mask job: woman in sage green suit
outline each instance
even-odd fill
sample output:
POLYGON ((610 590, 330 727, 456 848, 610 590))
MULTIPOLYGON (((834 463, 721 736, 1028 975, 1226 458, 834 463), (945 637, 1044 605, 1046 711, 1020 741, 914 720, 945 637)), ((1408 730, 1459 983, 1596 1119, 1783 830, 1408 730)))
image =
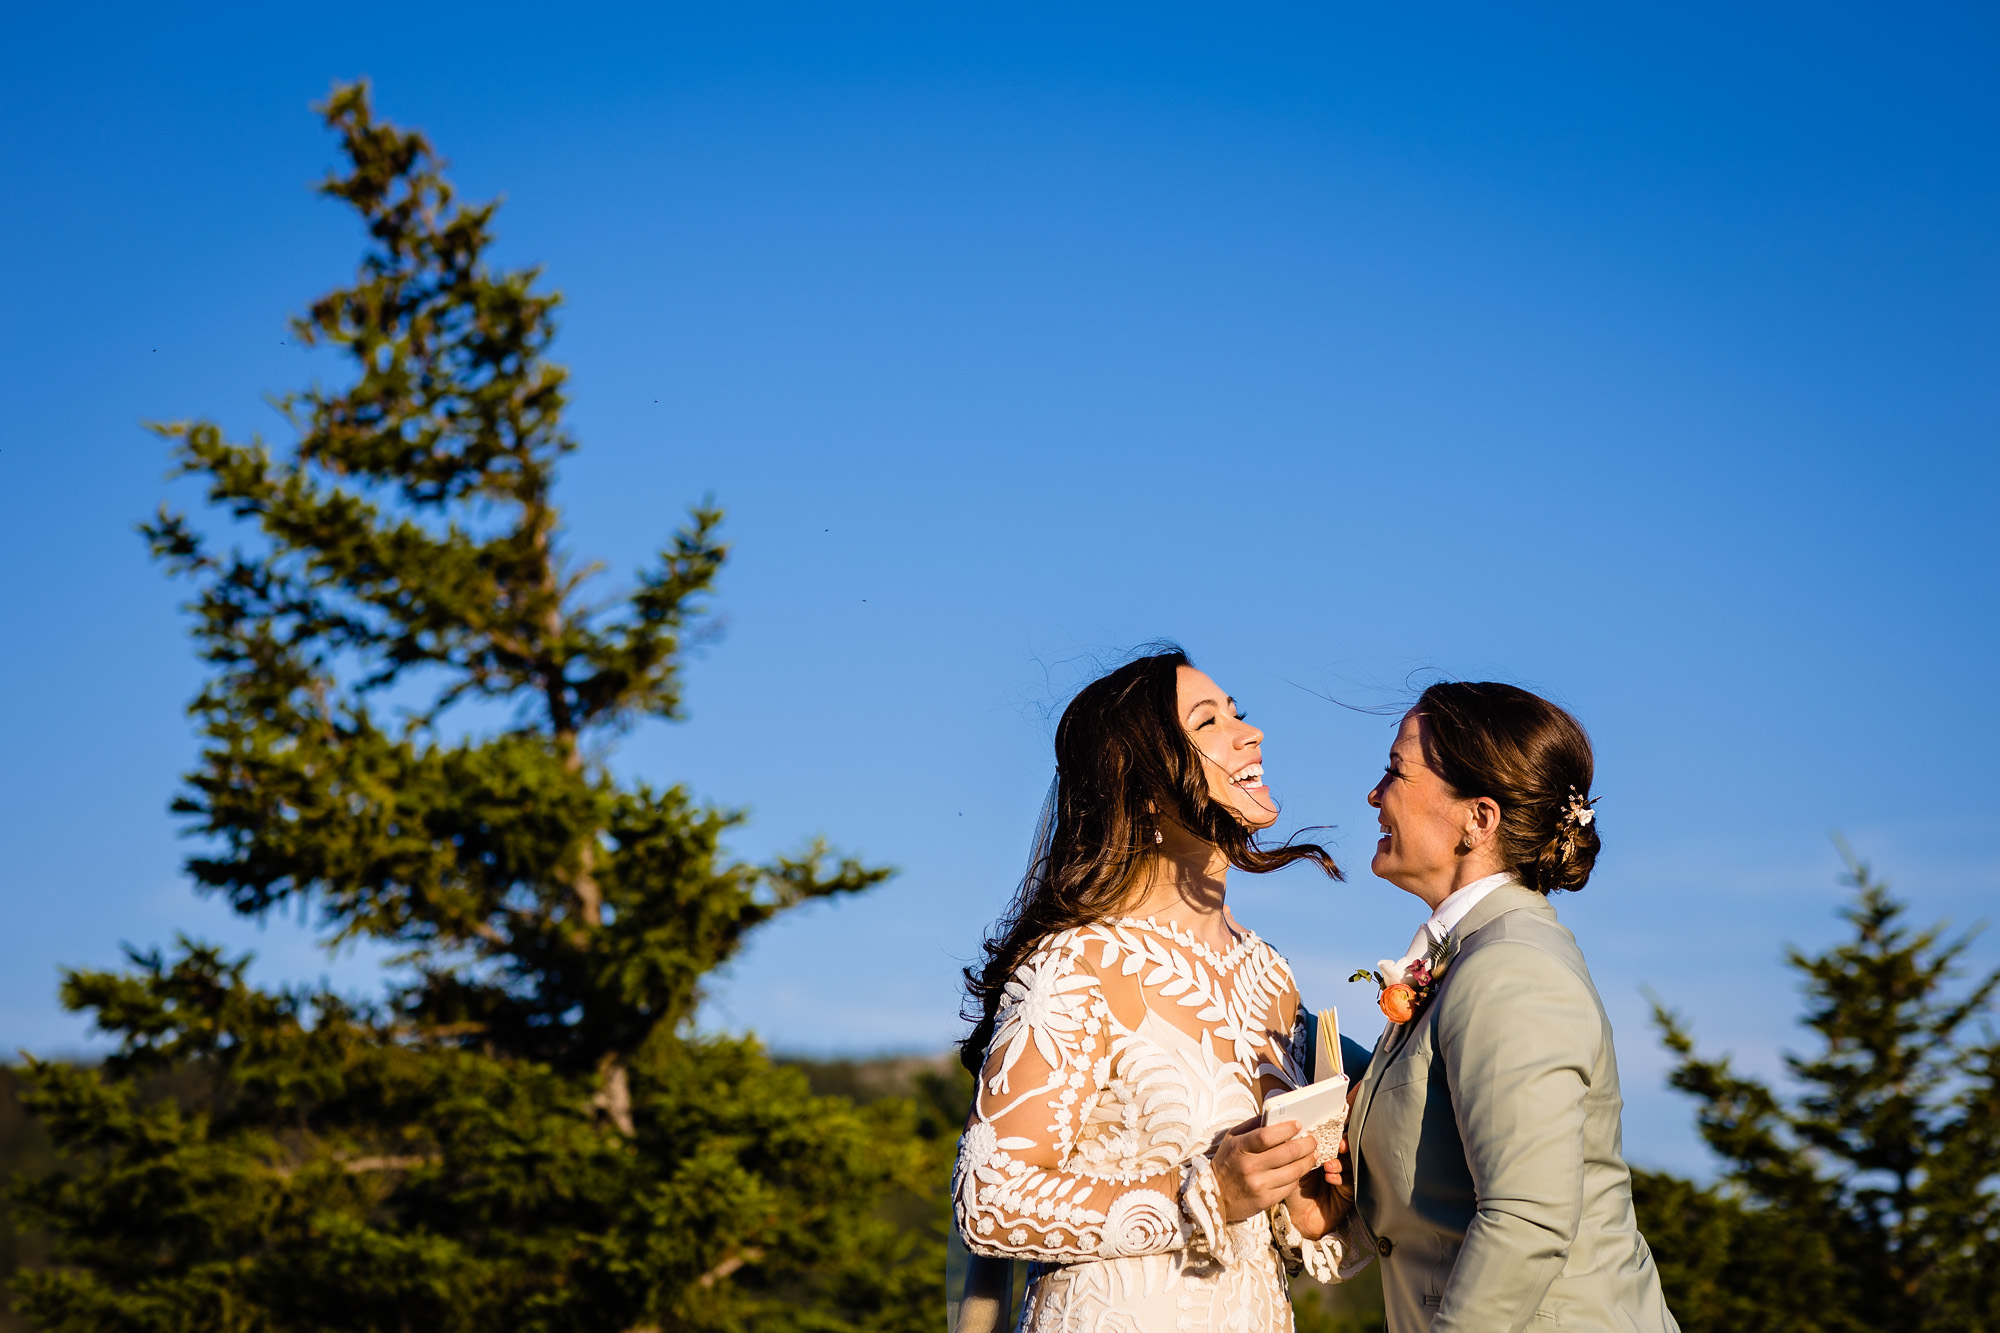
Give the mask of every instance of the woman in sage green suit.
POLYGON ((1371 865, 1375 874, 1422 899, 1433 910, 1403 961, 1385 961, 1380 977, 1388 1024, 1355 1094, 1348 1130, 1356 1208, 1381 1263, 1389 1333, 1498 1333, 1502 1330, 1578 1329, 1676 1333, 1649 1249, 1636 1228, 1628 1168, 1621 1154, 1620 1095, 1611 1027, 1574 938, 1558 921, 1549 895, 1585 886, 1599 845, 1591 801, 1592 758, 1588 738, 1570 714, 1531 693, 1497 683, 1447 683, 1430 687, 1402 722, 1385 775, 1370 795, 1384 832, 1371 865))

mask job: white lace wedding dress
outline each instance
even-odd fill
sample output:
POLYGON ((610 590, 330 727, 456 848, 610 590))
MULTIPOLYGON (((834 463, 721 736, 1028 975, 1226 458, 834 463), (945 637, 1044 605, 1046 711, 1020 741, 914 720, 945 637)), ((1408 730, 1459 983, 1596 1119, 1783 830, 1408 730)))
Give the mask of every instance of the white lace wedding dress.
POLYGON ((1294 1328, 1284 1274, 1300 1265, 1325 1282, 1347 1276, 1372 1259, 1340 1234, 1304 1242, 1281 1209, 1226 1225, 1210 1156, 1222 1133, 1256 1114, 1264 1094, 1300 1083, 1305 1042, 1296 1034, 1299 1000, 1288 965, 1271 947, 1247 931, 1225 957, 1170 925, 1121 917, 1050 936, 1019 968, 1004 993, 954 1173, 955 1218, 973 1253, 1036 1261, 1018 1327, 1024 1333, 1284 1333, 1294 1328))

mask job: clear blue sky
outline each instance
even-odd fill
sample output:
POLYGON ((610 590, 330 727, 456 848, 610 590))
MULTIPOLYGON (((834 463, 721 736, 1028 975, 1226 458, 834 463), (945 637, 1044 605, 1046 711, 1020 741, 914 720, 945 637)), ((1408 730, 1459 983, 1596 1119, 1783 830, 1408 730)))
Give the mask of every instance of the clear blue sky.
POLYGON ((769 929, 717 989, 705 1018, 798 1051, 940 1049, 955 1036, 955 973, 1017 876, 1049 766, 1049 713, 1097 662, 1152 636, 1177 636, 1267 727, 1271 779, 1296 823, 1331 823, 1347 886, 1296 873, 1237 885, 1238 911, 1291 956, 1310 996, 1371 1029, 1367 993, 1341 979, 1406 941, 1422 909, 1366 874, 1372 784, 1392 725, 1320 699, 1387 700, 1417 671, 1518 680, 1572 705, 1597 738, 1606 853, 1591 888, 1560 908, 1581 938, 1619 1030, 1634 1159, 1699 1170, 1688 1106, 1664 1090, 1642 985, 1686 1010, 1705 1044, 1774 1070, 1798 1006, 1781 947, 1837 938, 1836 827, 1930 918, 1972 924, 1996 901, 1996 426, 2000 426, 2000 35, 1988 6, 1173 6, 639 6, 43 7, 11 13, 0 92, 0 244, 8 260, 0 482, 1 660, 0 1049, 88 1050, 84 1028, 55 1004, 56 971, 191 932, 259 950, 258 976, 372 985, 370 956, 323 957, 297 922, 243 925, 188 890, 168 801, 194 750, 182 708, 199 681, 172 588, 148 565, 132 525, 176 488, 141 420, 200 414, 283 438, 261 396, 344 371, 285 345, 285 316, 353 272, 358 229, 308 188, 335 156, 308 106, 337 78, 371 75, 383 113, 431 132, 471 196, 505 193, 503 252, 562 290, 580 453, 564 478, 574 547, 629 571, 705 492, 729 509, 728 634, 691 668, 691 722, 635 734, 618 764, 753 810, 738 847, 753 856, 819 832, 903 871, 869 898, 810 909, 769 929))

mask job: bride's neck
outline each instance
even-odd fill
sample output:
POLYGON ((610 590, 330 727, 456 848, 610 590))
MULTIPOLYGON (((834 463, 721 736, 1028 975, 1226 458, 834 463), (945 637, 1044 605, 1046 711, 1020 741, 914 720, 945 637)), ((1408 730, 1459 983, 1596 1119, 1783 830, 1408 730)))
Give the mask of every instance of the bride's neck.
POLYGON ((1229 860, 1213 844, 1191 842, 1186 846, 1164 845, 1150 857, 1125 914, 1170 923, 1221 952, 1228 950, 1239 933, 1225 903, 1229 860))

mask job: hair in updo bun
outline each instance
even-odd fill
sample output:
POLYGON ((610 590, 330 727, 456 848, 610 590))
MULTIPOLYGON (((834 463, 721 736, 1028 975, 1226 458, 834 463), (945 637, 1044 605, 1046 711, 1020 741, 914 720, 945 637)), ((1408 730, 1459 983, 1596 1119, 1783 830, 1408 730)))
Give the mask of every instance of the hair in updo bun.
POLYGON ((1501 809, 1497 846, 1502 860, 1526 887, 1541 893, 1582 889, 1589 880, 1600 845, 1589 793, 1595 764, 1589 739, 1581 724, 1564 709, 1528 691, 1506 684, 1490 682, 1441 682, 1427 688, 1411 711, 1420 717, 1427 761, 1460 799, 1491 798, 1501 809))

